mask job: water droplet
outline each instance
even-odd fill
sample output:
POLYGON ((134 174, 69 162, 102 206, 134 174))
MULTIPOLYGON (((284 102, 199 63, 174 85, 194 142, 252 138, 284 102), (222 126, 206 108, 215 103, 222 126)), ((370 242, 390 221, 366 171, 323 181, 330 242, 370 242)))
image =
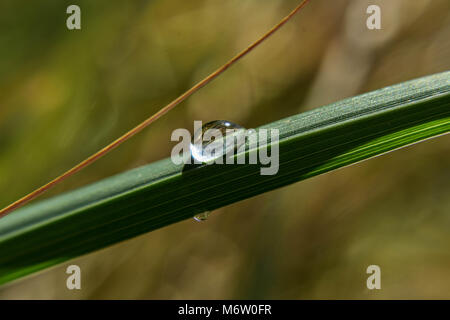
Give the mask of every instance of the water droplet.
POLYGON ((190 145, 191 154, 194 159, 202 163, 206 163, 211 162, 238 149, 245 141, 246 129, 241 126, 226 120, 218 120, 210 122, 203 125, 202 128, 196 131, 190 145))
POLYGON ((194 220, 198 221, 196 222, 201 222, 206 221, 209 215, 210 215, 210 211, 206 211, 204 212, 203 212, 194 216, 194 220))

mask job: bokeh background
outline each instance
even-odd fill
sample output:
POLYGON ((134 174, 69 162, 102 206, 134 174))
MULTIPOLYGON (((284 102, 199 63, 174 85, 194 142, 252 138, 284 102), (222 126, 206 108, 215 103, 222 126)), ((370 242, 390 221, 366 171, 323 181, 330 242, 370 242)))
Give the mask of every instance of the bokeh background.
MULTIPOLYGON (((198 299, 279 299, 354 298, 369 299, 392 298, 450 298, 450 138, 446 135, 362 163, 323 175, 216 210, 205 223, 187 220, 85 256, 0 288, 0 299, 198 299), (82 269, 82 290, 67 291, 65 268, 77 263, 82 269), (373 263, 381 267, 381 290, 367 290, 365 269, 373 263)), ((298 4, 299 0, 217 0, 63 1, 43 0, 31 2, 2 0, 0 4, 0 205, 4 206, 50 180, 99 149, 156 111, 264 33, 298 4), (71 3, 81 6, 82 30, 70 31, 66 28, 66 9, 71 3)), ((170 142, 170 133, 177 128, 192 128, 194 120, 226 119, 250 128, 351 96, 403 81, 450 69, 450 2, 446 0, 311 0, 304 10, 268 41, 212 83, 118 149, 45 195, 49 197, 168 156, 175 143, 170 142), (366 9, 369 4, 378 4, 382 11, 382 30, 371 31, 366 28, 366 9)))

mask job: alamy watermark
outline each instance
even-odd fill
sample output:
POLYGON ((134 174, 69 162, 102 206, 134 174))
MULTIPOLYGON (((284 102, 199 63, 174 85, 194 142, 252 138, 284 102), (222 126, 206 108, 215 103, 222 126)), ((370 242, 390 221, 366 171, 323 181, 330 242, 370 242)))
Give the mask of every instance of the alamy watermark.
POLYGON ((367 267, 366 272, 368 274, 372 274, 367 278, 366 285, 369 290, 377 289, 381 289, 381 268, 377 265, 371 265, 367 267))
POLYGON ((222 125, 221 123, 213 125, 209 128, 202 125, 202 121, 194 121, 194 135, 193 139, 188 129, 180 128, 173 131, 171 136, 171 140, 180 142, 174 146, 171 153, 171 159, 174 164, 250 164, 261 164, 260 175, 276 175, 279 169, 279 129, 253 129, 247 130, 243 128, 234 128, 228 124, 228 126, 222 125))
POLYGON ((79 266, 77 265, 69 265, 66 270, 66 274, 67 274, 71 275, 67 277, 66 284, 67 289, 72 290, 77 289, 75 290, 80 290, 81 288, 81 270, 79 266))
POLYGON ((369 30, 380 30, 381 28, 381 10, 379 6, 377 5, 369 5, 366 10, 366 13, 371 15, 367 18, 366 23, 366 25, 369 30))

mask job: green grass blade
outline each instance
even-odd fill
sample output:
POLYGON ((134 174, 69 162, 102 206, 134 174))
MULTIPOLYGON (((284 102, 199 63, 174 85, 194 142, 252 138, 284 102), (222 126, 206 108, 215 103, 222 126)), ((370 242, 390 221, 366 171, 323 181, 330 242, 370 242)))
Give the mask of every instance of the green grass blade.
POLYGON ((0 284, 16 279, 42 269, 155 229, 183 220, 206 210, 213 210, 231 203, 390 151, 429 138, 450 132, 450 72, 445 72, 396 85, 348 99, 266 125, 261 128, 277 128, 280 132, 280 165, 278 174, 271 176, 260 175, 260 165, 218 165, 202 166, 186 170, 167 159, 129 171, 68 193, 22 208, 0 220, 0 284))

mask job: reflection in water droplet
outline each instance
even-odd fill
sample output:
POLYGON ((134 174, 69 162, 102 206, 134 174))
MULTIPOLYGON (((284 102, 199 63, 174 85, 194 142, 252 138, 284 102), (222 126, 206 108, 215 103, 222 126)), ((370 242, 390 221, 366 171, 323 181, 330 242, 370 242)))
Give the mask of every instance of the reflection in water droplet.
POLYGON ((211 162, 238 149, 245 141, 245 137, 246 131, 243 127, 229 121, 223 120, 216 120, 203 125, 202 128, 196 131, 190 145, 191 154, 194 159, 202 163, 206 163, 211 162))
POLYGON ((203 212, 194 216, 194 220, 199 221, 197 222, 201 222, 206 221, 210 213, 210 211, 207 211, 203 212))

